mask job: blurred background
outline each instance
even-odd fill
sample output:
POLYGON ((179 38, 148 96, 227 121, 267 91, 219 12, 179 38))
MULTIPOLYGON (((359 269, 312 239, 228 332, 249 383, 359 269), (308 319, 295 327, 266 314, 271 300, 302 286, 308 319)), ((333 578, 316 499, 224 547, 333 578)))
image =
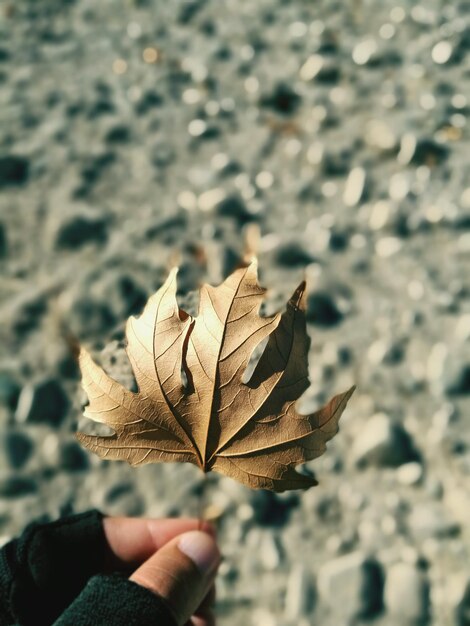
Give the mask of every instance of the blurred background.
POLYGON ((64 337, 74 334, 119 380, 133 382, 123 350, 123 324, 162 283, 170 266, 179 263, 181 302, 194 306, 194 291, 203 279, 217 284, 240 262, 247 236, 257 244, 261 281, 269 290, 266 311, 281 308, 303 275, 308 278, 311 386, 300 403, 309 412, 354 382, 358 388, 342 420, 341 430, 322 458, 310 464, 321 484, 312 490, 281 495, 251 491, 226 478, 211 475, 205 498, 209 515, 217 521, 225 560, 220 573, 218 612, 222 626, 397 625, 468 626, 470 622, 470 284, 470 139, 468 121, 470 90, 470 3, 441 1, 301 0, 127 0, 2 0, 0 8, 0 535, 4 542, 31 521, 96 507, 113 515, 197 515, 202 481, 195 467, 181 465, 129 466, 92 457, 73 440, 84 401, 76 366, 64 337))

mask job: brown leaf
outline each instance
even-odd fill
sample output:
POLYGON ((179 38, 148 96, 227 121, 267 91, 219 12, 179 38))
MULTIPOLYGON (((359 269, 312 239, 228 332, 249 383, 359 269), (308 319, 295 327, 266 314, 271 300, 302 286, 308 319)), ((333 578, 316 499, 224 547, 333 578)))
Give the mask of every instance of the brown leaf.
POLYGON ((127 351, 139 389, 137 393, 130 392, 112 379, 94 362, 87 350, 81 349, 79 358, 83 384, 89 399, 84 415, 112 427, 114 435, 106 437, 78 433, 77 437, 83 445, 103 458, 128 461, 132 465, 164 461, 192 462, 205 472, 214 470, 236 479, 250 487, 282 491, 316 485, 315 479, 297 472, 294 467, 323 454, 327 442, 338 431, 338 421, 355 387, 336 396, 322 409, 310 415, 299 415, 295 408, 295 402, 308 386, 308 338, 305 319, 305 282, 299 286, 289 301, 285 313, 263 318, 258 314, 265 292, 258 284, 256 261, 248 266, 237 270, 218 287, 201 286, 199 313, 194 320, 179 308, 176 299, 176 270, 172 271, 165 283, 149 300, 140 318, 131 317, 126 325, 127 351), (241 382, 254 349, 266 338, 267 344, 249 380, 241 382))

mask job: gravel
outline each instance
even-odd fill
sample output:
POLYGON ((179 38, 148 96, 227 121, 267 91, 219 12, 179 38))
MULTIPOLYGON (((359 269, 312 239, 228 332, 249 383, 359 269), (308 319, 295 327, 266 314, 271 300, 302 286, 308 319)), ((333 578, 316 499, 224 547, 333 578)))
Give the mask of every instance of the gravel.
POLYGON ((469 263, 468 4, 385 0, 379 3, 289 2, 274 0, 227 2, 134 0, 125 4, 84 0, 17 3, 7 0, 0 6, 0 419, 0 536, 12 537, 33 520, 96 507, 114 515, 197 515, 202 505, 216 521, 225 558, 219 577, 218 612, 221 625, 306 626, 313 624, 460 626, 468 624, 468 565, 470 561, 469 290, 469 263), (86 345, 112 375, 133 389, 134 381, 124 352, 123 329, 127 315, 138 313, 147 297, 161 285, 170 267, 180 265, 178 297, 193 312, 198 310, 194 291, 203 280, 219 283, 242 260, 247 238, 258 251, 261 281, 267 288, 267 315, 282 307, 301 280, 307 279, 311 385, 301 402, 307 412, 354 383, 358 388, 325 455, 307 467, 321 484, 307 492, 280 495, 248 491, 227 478, 209 475, 205 482, 193 466, 156 465, 137 468, 100 460, 79 449, 73 437, 77 427, 88 428, 81 411, 84 400, 70 348, 76 339, 86 345))

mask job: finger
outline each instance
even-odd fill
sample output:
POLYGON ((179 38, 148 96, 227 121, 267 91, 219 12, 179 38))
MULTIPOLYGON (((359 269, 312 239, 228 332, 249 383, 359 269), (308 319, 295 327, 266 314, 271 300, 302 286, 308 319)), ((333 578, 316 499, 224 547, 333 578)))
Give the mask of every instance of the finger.
POLYGON ((103 525, 107 543, 109 548, 107 558, 107 564, 110 569, 125 569, 142 563, 164 545, 177 536, 185 532, 200 529, 215 537, 215 529, 211 524, 195 519, 144 519, 120 517, 108 517, 103 519, 103 525))
POLYGON ((212 587, 220 560, 220 554, 214 539, 208 533, 197 531, 191 531, 173 539, 154 554, 130 576, 130 579, 162 597, 166 600, 174 615, 178 626, 185 624, 196 611, 212 587))
POLYGON ((206 612, 210 611, 213 606, 215 602, 216 594, 216 590, 215 585, 213 585, 199 606, 195 612, 195 615, 200 616, 204 615, 206 612))

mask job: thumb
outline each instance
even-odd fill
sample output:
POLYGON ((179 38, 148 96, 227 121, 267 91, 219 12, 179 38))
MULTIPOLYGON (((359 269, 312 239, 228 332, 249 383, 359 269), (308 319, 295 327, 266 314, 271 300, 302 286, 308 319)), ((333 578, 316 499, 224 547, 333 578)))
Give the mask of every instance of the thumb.
POLYGON ((209 534, 199 531, 191 531, 178 536, 163 546, 146 561, 130 576, 130 580, 146 588, 165 599, 172 611, 178 626, 183 626, 195 612, 207 594, 213 584, 218 566, 220 562, 220 553, 214 540, 209 534))

